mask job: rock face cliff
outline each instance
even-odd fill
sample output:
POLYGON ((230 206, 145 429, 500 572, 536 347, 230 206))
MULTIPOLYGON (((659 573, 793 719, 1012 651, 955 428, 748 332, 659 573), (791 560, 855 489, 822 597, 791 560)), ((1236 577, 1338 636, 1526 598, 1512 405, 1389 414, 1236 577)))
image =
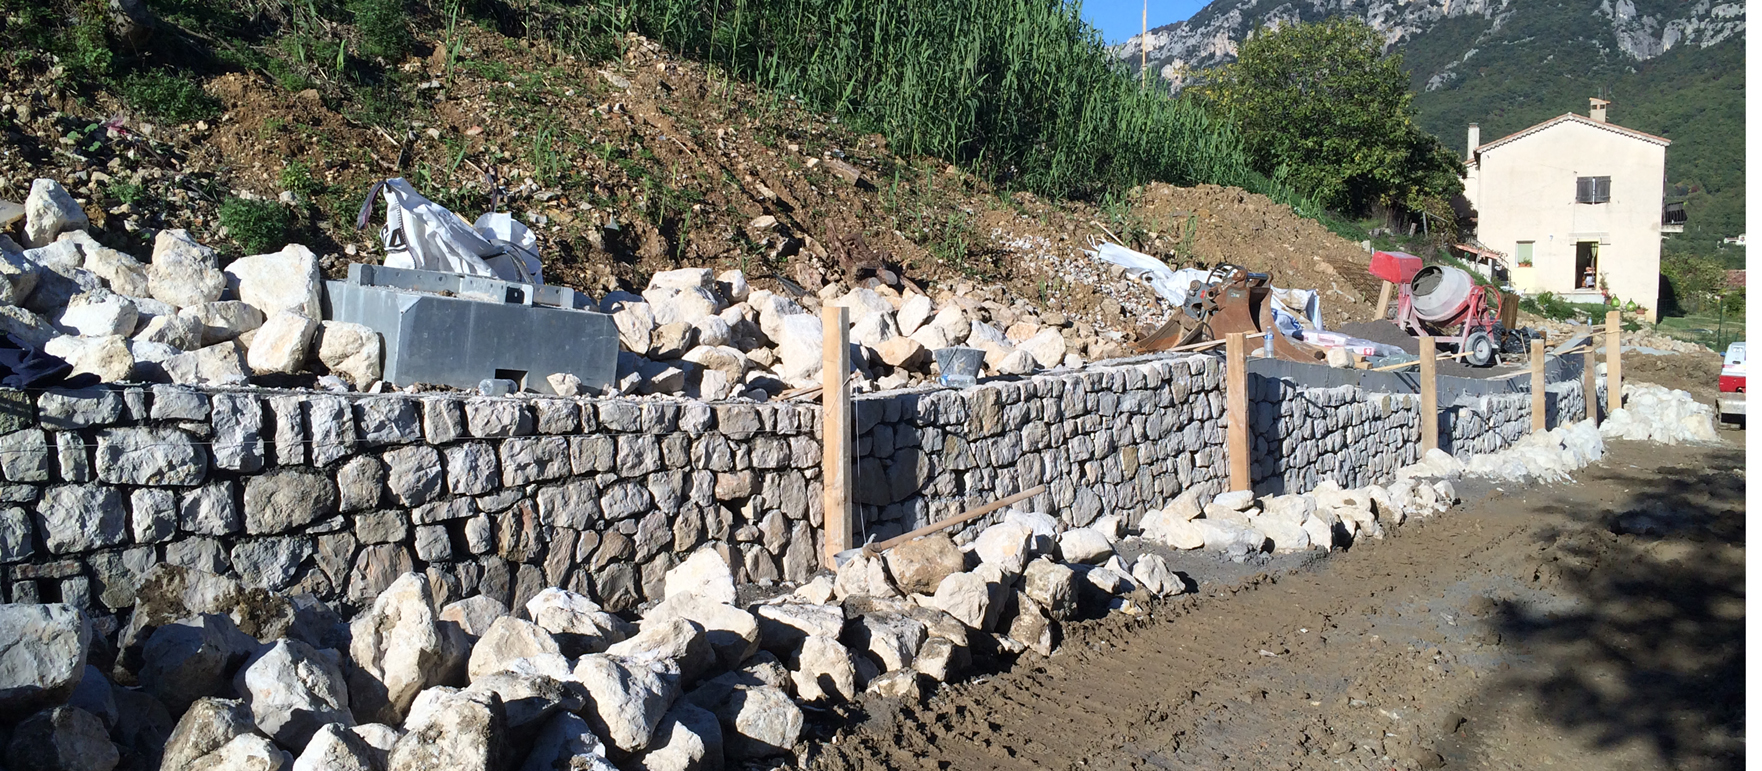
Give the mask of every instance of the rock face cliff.
MULTIPOLYGON (((1437 91, 1460 77, 1471 61, 1505 47, 1527 48, 1531 44, 1590 43, 1606 64, 1643 62, 1678 47, 1708 47, 1743 38, 1746 6, 1741 2, 1664 2, 1652 0, 1578 0, 1549 4, 1524 0, 1318 0, 1302 3, 1279 0, 1217 0, 1186 21, 1148 31, 1149 67, 1176 88, 1192 83, 1200 71, 1233 61, 1239 43, 1259 27, 1343 16, 1361 18, 1384 35, 1389 47, 1408 51, 1416 88, 1437 91)), ((1136 72, 1145 36, 1133 36, 1113 50, 1136 72)))

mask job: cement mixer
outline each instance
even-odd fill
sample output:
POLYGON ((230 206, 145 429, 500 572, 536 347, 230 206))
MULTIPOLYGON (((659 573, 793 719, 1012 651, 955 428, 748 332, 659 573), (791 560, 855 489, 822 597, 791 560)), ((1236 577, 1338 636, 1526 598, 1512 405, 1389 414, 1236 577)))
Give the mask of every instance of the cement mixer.
POLYGON ((1425 265, 1420 257, 1404 253, 1379 251, 1372 255, 1370 273, 1399 287, 1399 297, 1394 320, 1404 331, 1416 336, 1434 336, 1442 344, 1454 347, 1466 363, 1480 368, 1496 363, 1501 350, 1517 352, 1527 349, 1528 332, 1524 330, 1508 330, 1500 323, 1502 295, 1476 283, 1466 271, 1446 265, 1425 265))

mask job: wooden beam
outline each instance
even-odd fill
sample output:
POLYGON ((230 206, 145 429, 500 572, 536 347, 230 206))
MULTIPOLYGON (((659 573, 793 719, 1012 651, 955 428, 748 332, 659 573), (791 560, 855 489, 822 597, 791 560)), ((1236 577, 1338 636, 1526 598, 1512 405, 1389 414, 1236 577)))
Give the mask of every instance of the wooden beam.
POLYGON ((866 545, 863 550, 871 555, 881 553, 915 539, 971 520, 1021 501, 1027 500, 1046 492, 1048 488, 1043 484, 1030 489, 991 503, 980 506, 936 523, 922 527, 880 543, 866 545))
POLYGON ((1620 311, 1612 310, 1607 313, 1605 343, 1606 347, 1608 406, 1611 411, 1622 406, 1621 335, 1621 326, 1620 311))
POLYGON ((1246 369, 1247 333, 1229 333, 1226 338, 1226 398, 1227 448, 1231 491, 1249 490, 1252 484, 1250 461, 1251 444, 1248 421, 1248 407, 1246 369))
POLYGON ((1586 419, 1591 421, 1593 427, 1599 425, 1600 421, 1596 384, 1594 346, 1587 346, 1582 355, 1583 363, 1583 388, 1586 406, 1585 413, 1586 419))
POLYGON ((1394 286, 1390 281, 1384 280, 1381 285, 1374 318, 1376 320, 1385 320, 1388 307, 1392 294, 1394 286))
POLYGON ((825 531, 823 563, 828 569, 836 569, 835 555, 852 547, 854 532, 852 525, 852 487, 850 477, 854 468, 852 425, 852 407, 847 375, 850 369, 849 348, 849 308, 828 306, 822 309, 823 333, 822 403, 823 491, 823 508, 825 531))
POLYGON ((1434 337, 1429 336, 1418 337, 1420 375, 1422 454, 1439 447, 1438 409, 1436 379, 1436 350, 1434 337))
POLYGON ((1532 413, 1531 428, 1532 433, 1541 433, 1547 431, 1546 404, 1545 362, 1546 357, 1545 342, 1540 339, 1530 340, 1531 409, 1532 413))

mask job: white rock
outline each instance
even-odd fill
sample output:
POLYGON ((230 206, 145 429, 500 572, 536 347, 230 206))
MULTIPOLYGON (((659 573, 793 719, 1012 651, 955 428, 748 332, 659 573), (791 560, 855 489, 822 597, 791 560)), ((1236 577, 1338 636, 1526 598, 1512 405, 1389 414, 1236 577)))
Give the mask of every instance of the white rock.
POLYGON ((617 767, 607 759, 604 745, 584 719, 570 713, 561 712, 549 718, 533 741, 520 771, 557 771, 564 768, 570 771, 617 771, 617 767))
POLYGON ((317 344, 319 360, 331 372, 347 378, 358 388, 365 388, 382 377, 382 343, 379 335, 370 328, 359 324, 326 320, 321 322, 317 344))
POLYGON ((891 311, 866 315, 851 325, 851 340, 873 349, 877 349, 885 343, 898 337, 891 311))
POLYGON ((663 717, 678 695, 676 681, 661 676, 646 666, 628 667, 611 655, 593 654, 581 658, 574 669, 573 678, 588 688, 592 704, 583 714, 596 733, 624 752, 635 752, 647 746, 663 717))
POLYGON ((1158 596, 1164 596, 1183 592, 1186 586, 1169 568, 1165 559, 1157 554, 1141 554, 1132 566, 1131 577, 1141 587, 1158 596))
POLYGON ((84 232, 74 231, 62 236, 73 242, 84 257, 83 267, 103 280, 108 288, 117 294, 135 298, 146 298, 150 296, 150 287, 145 266, 131 256, 99 244, 84 232))
POLYGON ((698 321, 694 326, 697 331, 698 345, 712 347, 729 345, 733 337, 733 333, 729 323, 719 316, 710 316, 698 321))
POLYGON ((1018 349, 1005 354, 992 369, 996 374, 1005 376, 1033 374, 1037 362, 1028 351, 1022 349, 1018 349))
POLYGON ((927 296, 913 292, 902 304, 897 313, 896 322, 900 335, 909 336, 915 332, 929 320, 934 312, 934 304, 927 296))
POLYGON ((732 269, 716 275, 716 289, 731 303, 741 303, 746 301, 750 294, 749 284, 743 272, 738 269, 732 269))
POLYGON ((975 572, 951 574, 944 578, 927 604, 949 614, 971 629, 984 629, 991 610, 992 593, 987 581, 975 572))
POLYGON ((1240 556, 1261 551, 1264 547, 1266 536, 1254 528, 1227 520, 1199 519, 1190 523, 1198 527, 1203 537, 1205 548, 1224 552, 1229 556, 1240 556))
POLYGON ((281 771, 292 765, 292 758, 268 739, 254 734, 246 734, 235 737, 213 752, 200 758, 185 767, 194 770, 225 770, 240 769, 248 771, 281 771))
POLYGON ((1285 517, 1262 517, 1256 518, 1255 528, 1263 533, 1271 542, 1273 551, 1282 553, 1308 550, 1311 546, 1311 539, 1309 533, 1302 525, 1302 520, 1295 520, 1285 517))
POLYGON ((849 309, 849 319, 853 326, 860 321, 874 315, 891 315, 894 309, 890 303, 873 290, 859 287, 838 298, 828 301, 827 305, 837 307, 845 307, 849 309))
POLYGON ((1311 546, 1327 551, 1331 551, 1333 544, 1333 526, 1327 522, 1312 515, 1305 518, 1301 524, 1302 528, 1308 536, 1311 546))
POLYGON ((202 326, 202 337, 204 345, 211 345, 230 340, 261 326, 265 317, 261 311, 240 301, 216 301, 185 307, 178 312, 180 316, 194 320, 202 326))
POLYGON ((888 598, 901 596, 888 578, 882 558, 856 554, 838 569, 833 591, 839 599, 856 596, 888 598))
POLYGON ((432 686, 457 680, 464 656, 464 640, 461 634, 438 620, 428 579, 423 574, 405 573, 379 594, 370 608, 351 623, 349 698, 353 714, 357 720, 395 724, 402 722, 417 694, 432 686))
POLYGON ((1239 512, 1248 510, 1253 504, 1255 497, 1253 491, 1232 491, 1221 493, 1212 499, 1210 504, 1215 505, 1239 512))
POLYGON ((247 351, 247 363, 254 374, 283 373, 297 373, 305 369, 313 339, 319 327, 319 323, 296 312, 283 310, 274 314, 259 327, 247 351))
POLYGON ((787 381, 793 383, 806 381, 817 376, 823 361, 823 330, 820 318, 806 314, 794 314, 782 317, 779 324, 777 352, 781 360, 779 374, 787 381))
POLYGON ((804 639, 800 649, 792 659, 791 674, 796 690, 797 697, 806 702, 831 701, 848 701, 854 699, 857 691, 855 683, 855 664, 851 652, 835 638, 821 635, 810 635, 804 639))
POLYGON ((628 303, 612 314, 614 323, 618 330, 621 345, 625 350, 644 355, 652 348, 652 334, 656 327, 654 314, 650 305, 646 303, 628 303))
POLYGON ((172 383, 188 385, 244 385, 249 372, 242 347, 235 340, 180 354, 160 362, 162 368, 172 383))
POLYGON ((81 207, 56 180, 38 178, 34 180, 24 204, 25 227, 24 232, 26 248, 38 248, 53 242, 56 236, 64 231, 83 230, 89 227, 89 219, 81 207))
POLYGON ((297 748, 305 746, 319 728, 328 724, 338 724, 345 728, 355 723, 348 707, 349 695, 342 672, 336 661, 324 656, 303 641, 282 639, 256 653, 235 676, 234 689, 250 708, 258 728, 284 746, 297 748))
POLYGON ((290 243, 279 252, 242 257, 229 264, 224 271, 228 288, 242 301, 258 309, 265 317, 286 311, 297 313, 311 319, 323 318, 320 304, 321 276, 317 257, 305 246, 290 243))
POLYGON ((821 575, 806 583, 796 589, 795 595, 814 603, 824 603, 829 602, 836 596, 834 578, 821 575))
POLYGON ((105 290, 89 292, 74 296, 56 320, 57 326, 70 333, 90 337, 118 335, 125 336, 133 334, 136 327, 138 312, 134 303, 127 298, 105 290))
POLYGON ((182 317, 174 314, 153 317, 135 334, 133 339, 140 342, 148 342, 169 345, 181 351, 195 350, 202 347, 202 338, 203 326, 193 318, 182 317))
POLYGON ((497 768, 508 737, 497 698, 493 693, 461 691, 448 687, 436 687, 424 691, 412 706, 404 735, 400 737, 389 753, 387 771, 433 771, 497 768))
POLYGON ((120 382, 130 379, 135 367, 135 358, 128 345, 125 337, 113 335, 96 338, 79 338, 80 344, 64 357, 73 367, 72 374, 93 373, 105 382, 120 382))
POLYGON ((458 625, 472 642, 483 635, 495 619, 509 615, 509 609, 497 599, 485 595, 474 596, 455 601, 444 606, 438 616, 440 620, 458 625))
POLYGON ((21 715, 63 702, 74 692, 83 674, 92 633, 91 628, 80 611, 70 604, 0 604, 0 627, 8 643, 0 649, 0 713, 21 715))
POLYGON ((504 616, 493 621, 470 651, 467 666, 467 676, 471 682, 502 671, 509 671, 514 662, 524 659, 537 659, 543 657, 561 657, 561 648, 552 636, 537 624, 510 616, 504 616))
POLYGON ((1098 564, 1104 562, 1115 553, 1108 538, 1101 532, 1091 527, 1069 529, 1058 540, 1059 549, 1065 561, 1092 564, 1098 564))
POLYGON ((724 750, 727 757, 739 759, 771 757, 790 753, 799 737, 804 723, 804 715, 783 690, 767 685, 734 688, 711 709, 723 727, 724 750))
POLYGON ((627 638, 634 632, 629 623, 607 612, 586 596, 550 586, 532 597, 526 605, 527 614, 538 627, 558 638, 560 644, 567 639, 571 647, 590 653, 602 652, 609 646, 627 638))
POLYGON ((383 766, 385 751, 374 748, 363 738, 338 722, 319 727, 292 766, 292 771, 372 771, 383 766))
POLYGON ((959 345, 965 342, 971 330, 971 323, 963 310, 954 306, 948 306, 939 311, 927 325, 941 334, 943 345, 933 346, 926 342, 926 347, 937 348, 959 345))
POLYGON ((156 237, 152 261, 147 269, 150 289, 153 298, 180 309, 218 300, 226 289, 226 277, 218 268, 218 261, 213 250, 197 243, 183 229, 161 230, 156 237))
POLYGON ((735 669, 759 649, 760 631, 758 622, 754 615, 731 605, 719 602, 698 594, 684 594, 666 599, 650 609, 644 616, 644 624, 671 619, 689 620, 701 627, 711 648, 724 668, 735 669))
POLYGON ((686 701, 679 701, 664 715, 646 750, 634 759, 632 768, 642 771, 719 771, 723 768, 724 756, 721 724, 714 714, 686 701))
POLYGON ((720 300, 709 289, 701 288, 676 289, 668 288, 656 288, 643 292, 643 298, 651 307, 657 327, 675 323, 693 324, 720 311, 722 307, 720 300))
POLYGON ((718 550, 706 547, 699 549, 678 566, 666 572, 664 582, 664 597, 668 599, 684 595, 694 594, 719 603, 733 603, 736 598, 735 588, 731 570, 718 550))
POLYGON ((1053 619, 1064 620, 1073 617, 1077 611, 1078 593, 1076 572, 1069 568, 1046 559, 1037 559, 1027 565, 1024 572, 1023 593, 1048 612, 1053 619))
POLYGON ((657 272, 651 278, 647 289, 665 289, 682 290, 698 288, 709 289, 716 285, 711 270, 703 268, 682 268, 673 270, 657 272))
POLYGON ((1026 562, 1033 532, 1019 523, 1003 522, 987 527, 973 542, 973 551, 983 563, 995 564, 1010 576, 1020 575, 1026 562))
POLYGON ((1066 353, 1066 342, 1057 329, 1046 329, 1017 345, 1018 349, 1029 353, 1040 366, 1048 368, 1058 367, 1062 364, 1066 353))

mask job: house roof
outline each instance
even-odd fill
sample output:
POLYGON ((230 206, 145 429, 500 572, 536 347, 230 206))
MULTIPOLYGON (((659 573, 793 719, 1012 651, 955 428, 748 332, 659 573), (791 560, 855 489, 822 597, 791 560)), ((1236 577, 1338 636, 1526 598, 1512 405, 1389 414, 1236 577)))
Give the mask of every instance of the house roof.
POLYGON ((1478 146, 1475 153, 1485 152, 1564 123, 1577 123, 1636 139, 1669 147, 1671 141, 1665 138, 1631 129, 1610 123, 1597 121, 1574 113, 1568 113, 1506 136, 1478 146))

